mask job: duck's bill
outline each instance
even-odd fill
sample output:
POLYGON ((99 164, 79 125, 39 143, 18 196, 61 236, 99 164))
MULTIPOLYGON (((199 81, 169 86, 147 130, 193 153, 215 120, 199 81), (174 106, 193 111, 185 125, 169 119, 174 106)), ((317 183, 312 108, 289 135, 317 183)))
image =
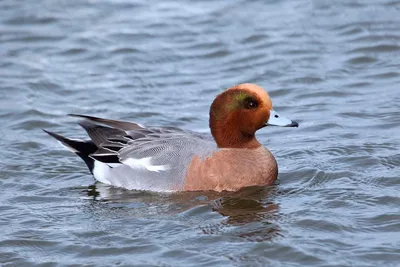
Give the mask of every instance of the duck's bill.
POLYGON ((266 122, 265 126, 272 126, 291 127, 297 127, 300 125, 295 121, 293 121, 287 118, 280 116, 276 111, 272 110, 271 109, 269 120, 266 122))

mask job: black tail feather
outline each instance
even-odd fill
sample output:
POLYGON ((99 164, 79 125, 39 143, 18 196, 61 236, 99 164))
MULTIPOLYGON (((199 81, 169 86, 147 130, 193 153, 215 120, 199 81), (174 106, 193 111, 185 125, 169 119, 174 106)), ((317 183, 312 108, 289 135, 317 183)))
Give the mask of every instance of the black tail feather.
POLYGON ((98 148, 97 147, 92 141, 87 141, 74 139, 70 139, 49 131, 43 129, 44 133, 45 132, 57 140, 76 154, 83 159, 92 175, 93 173, 94 163, 94 159, 91 158, 90 155, 96 152, 98 148))

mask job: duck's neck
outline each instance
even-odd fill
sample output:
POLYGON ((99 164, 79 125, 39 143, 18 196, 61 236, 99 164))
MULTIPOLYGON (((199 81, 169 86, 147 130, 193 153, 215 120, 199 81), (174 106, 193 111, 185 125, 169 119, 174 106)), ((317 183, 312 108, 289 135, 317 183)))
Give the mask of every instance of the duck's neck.
POLYGON ((234 127, 236 124, 233 122, 225 122, 216 120, 210 118, 210 129, 213 136, 219 148, 245 148, 252 149, 259 148, 261 145, 255 137, 255 133, 247 134, 240 132, 240 130, 234 127))

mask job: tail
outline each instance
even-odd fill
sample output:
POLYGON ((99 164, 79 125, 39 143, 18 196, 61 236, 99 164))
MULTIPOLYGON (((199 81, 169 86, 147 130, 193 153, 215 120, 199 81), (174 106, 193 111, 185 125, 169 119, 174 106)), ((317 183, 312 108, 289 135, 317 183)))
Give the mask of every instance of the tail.
POLYGON ((70 139, 43 129, 44 133, 45 132, 60 142, 60 143, 71 151, 78 155, 86 164, 90 172, 93 174, 94 164, 94 159, 93 159, 89 156, 97 151, 97 146, 91 141, 87 141, 76 139, 70 139))

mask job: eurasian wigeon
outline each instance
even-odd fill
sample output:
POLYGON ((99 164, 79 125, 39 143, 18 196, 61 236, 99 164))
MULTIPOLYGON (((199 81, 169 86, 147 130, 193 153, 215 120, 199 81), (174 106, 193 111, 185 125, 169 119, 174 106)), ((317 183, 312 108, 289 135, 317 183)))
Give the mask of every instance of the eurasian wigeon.
POLYGON ((131 122, 111 120, 82 115, 70 115, 84 119, 78 123, 87 131, 91 140, 69 139, 54 133, 45 131, 83 159, 96 180, 109 185, 131 189, 157 191, 196 191, 200 190, 233 191, 249 186, 265 186, 270 185, 277 179, 278 167, 273 154, 266 148, 259 143, 255 136, 256 131, 266 126, 298 127, 298 123, 280 116, 273 110, 270 98, 264 89, 254 84, 239 84, 217 95, 210 108, 209 126, 213 135, 198 133, 173 127, 145 127, 131 122))

